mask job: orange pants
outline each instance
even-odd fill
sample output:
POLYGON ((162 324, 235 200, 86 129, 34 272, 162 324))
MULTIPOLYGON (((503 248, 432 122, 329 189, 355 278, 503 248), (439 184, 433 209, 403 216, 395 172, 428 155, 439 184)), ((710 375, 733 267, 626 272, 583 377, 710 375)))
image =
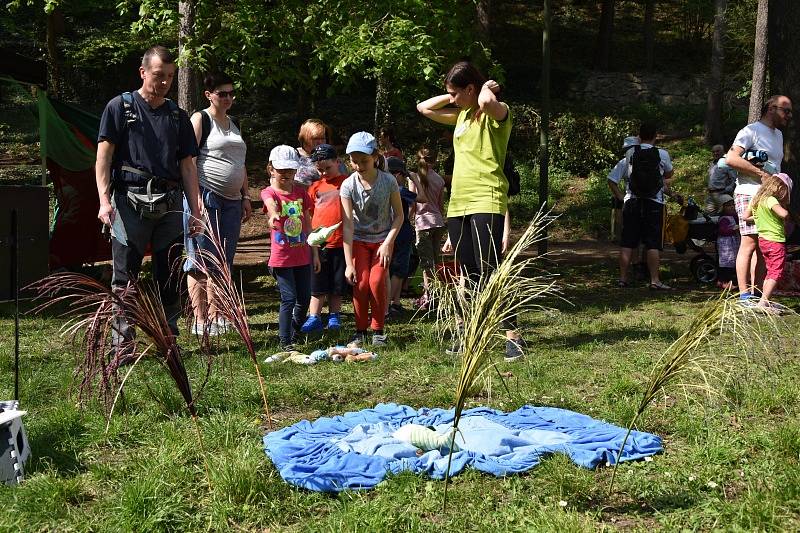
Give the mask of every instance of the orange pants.
POLYGON ((352 246, 353 260, 356 273, 357 281, 353 288, 353 303, 356 326, 357 331, 365 331, 370 324, 373 331, 382 330, 384 326, 387 306, 387 269, 381 265, 377 252, 382 243, 371 243, 354 240, 352 246), (370 322, 370 309, 371 311, 371 325, 370 322))

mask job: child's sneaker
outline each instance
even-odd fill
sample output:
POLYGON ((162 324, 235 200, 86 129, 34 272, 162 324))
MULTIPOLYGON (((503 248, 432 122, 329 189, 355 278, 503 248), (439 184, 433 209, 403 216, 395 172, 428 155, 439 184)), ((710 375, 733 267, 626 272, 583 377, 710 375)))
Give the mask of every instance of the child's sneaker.
POLYGON ((201 324, 195 321, 192 326, 192 334, 203 337, 206 333, 210 337, 216 336, 220 334, 217 326, 215 322, 211 322, 203 324, 201 324))
POLYGON ((221 315, 217 315, 215 322, 216 327, 219 334, 224 334, 234 329, 233 324, 222 316, 221 315))
POLYGON ((289 352, 296 351, 296 346, 291 341, 285 342, 286 341, 281 341, 280 343, 281 347, 281 351, 285 352, 289 352))
POLYGON ((339 313, 330 313, 329 315, 327 327, 328 330, 337 331, 341 328, 341 324, 340 320, 339 313))
POLYGON ((365 332, 357 331, 351 339, 347 347, 362 347, 365 341, 365 336, 366 336, 365 332))
POLYGON ((511 339, 506 339, 506 353, 504 359, 505 362, 513 362, 518 360, 524 357, 524 348, 526 348, 526 341, 522 338, 513 340, 511 339))
POLYGON ((324 327, 320 316, 316 315, 310 315, 300 329, 301 332, 306 334, 318 331, 321 331, 324 327))
POLYGON ((372 345, 375 346, 387 346, 388 344, 388 336, 384 334, 377 334, 377 333, 372 336, 372 345))
POLYGON ((445 354, 459 356, 463 354, 463 348, 460 339, 454 339, 452 345, 445 350, 445 354))

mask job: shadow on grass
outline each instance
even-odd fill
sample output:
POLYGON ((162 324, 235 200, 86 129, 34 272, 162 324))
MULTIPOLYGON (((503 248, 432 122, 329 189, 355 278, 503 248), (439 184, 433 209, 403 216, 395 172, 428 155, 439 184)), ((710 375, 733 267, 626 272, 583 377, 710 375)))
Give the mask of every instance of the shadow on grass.
POLYGON ((586 345, 599 344, 613 345, 625 341, 630 341, 654 339, 670 343, 682 334, 678 328, 641 329, 621 328, 605 329, 600 333, 581 333, 570 336, 560 336, 552 338, 539 337, 537 344, 553 348, 575 348, 586 345))
POLYGON ((84 439, 89 430, 78 412, 63 405, 60 411, 42 419, 31 425, 28 435, 31 452, 31 458, 28 469, 28 474, 50 470, 55 470, 62 474, 74 474, 84 471, 86 467, 80 458, 80 453, 85 447, 84 439))

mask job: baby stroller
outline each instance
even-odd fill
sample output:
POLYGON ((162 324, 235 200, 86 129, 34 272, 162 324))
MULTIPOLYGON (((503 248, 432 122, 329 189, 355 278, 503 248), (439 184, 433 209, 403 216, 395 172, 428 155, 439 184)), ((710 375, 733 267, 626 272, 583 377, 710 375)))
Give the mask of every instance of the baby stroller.
POLYGON ((711 216, 701 211, 691 196, 678 215, 669 215, 668 230, 672 237, 672 241, 678 254, 685 254, 689 248, 697 254, 690 260, 690 271, 694 279, 701 284, 710 284, 716 282, 718 275, 717 244, 719 216, 711 216), (713 253, 708 253, 707 248, 713 244, 713 253))

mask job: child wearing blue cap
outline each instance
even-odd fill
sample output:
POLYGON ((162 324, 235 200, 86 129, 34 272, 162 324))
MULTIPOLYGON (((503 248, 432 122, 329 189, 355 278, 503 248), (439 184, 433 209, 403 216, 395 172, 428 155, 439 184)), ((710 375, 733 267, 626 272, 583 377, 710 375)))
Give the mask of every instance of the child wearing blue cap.
POLYGON ((378 147, 375 138, 367 132, 358 132, 351 136, 346 149, 354 171, 341 185, 340 194, 342 213, 343 245, 346 265, 345 276, 348 282, 353 285, 353 303, 356 326, 353 342, 364 343, 368 326, 373 330, 372 345, 386 345, 387 337, 384 332, 385 315, 387 307, 387 271, 392 258, 394 243, 403 222, 403 212, 398 185, 393 175, 377 169, 378 147))

